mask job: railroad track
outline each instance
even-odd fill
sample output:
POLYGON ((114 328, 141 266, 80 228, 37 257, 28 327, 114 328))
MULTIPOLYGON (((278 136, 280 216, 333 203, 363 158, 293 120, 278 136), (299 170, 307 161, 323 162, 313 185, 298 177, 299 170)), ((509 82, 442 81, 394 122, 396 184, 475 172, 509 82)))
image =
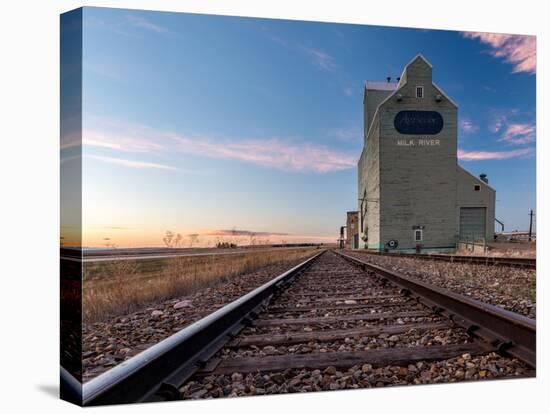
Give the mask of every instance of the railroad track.
POLYGON ((452 262, 478 264, 498 266, 516 267, 530 269, 536 269, 536 258, 519 258, 505 257, 483 256, 452 255, 438 254, 423 254, 401 253, 377 252, 373 252, 365 250, 353 250, 353 251, 371 255, 388 256, 408 257, 428 260, 452 262))
POLYGON ((402 383, 412 382, 425 362, 463 358, 462 363, 475 365, 476 358, 495 352, 502 354, 503 362, 514 356, 525 363, 525 375, 534 375, 535 357, 535 322, 530 319, 394 273, 345 254, 330 251, 322 252, 230 304, 85 384, 82 389, 83 405, 93 405, 224 396, 243 389, 260 394, 283 388, 287 392, 323 389, 354 388, 369 386, 368 377, 379 367, 397 367, 402 383))

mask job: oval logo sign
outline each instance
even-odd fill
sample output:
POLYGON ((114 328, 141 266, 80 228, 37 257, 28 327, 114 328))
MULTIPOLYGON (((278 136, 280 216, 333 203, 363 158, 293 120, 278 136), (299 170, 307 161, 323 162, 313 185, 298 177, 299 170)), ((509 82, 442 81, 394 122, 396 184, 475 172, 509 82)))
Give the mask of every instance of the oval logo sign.
POLYGON ((402 134, 427 135, 434 135, 439 133, 443 127, 443 119, 440 113, 433 111, 406 110, 405 111, 401 111, 394 117, 394 126, 397 131, 402 134))
POLYGON ((387 242, 387 246, 392 249, 397 248, 398 244, 398 241, 393 239, 387 242))

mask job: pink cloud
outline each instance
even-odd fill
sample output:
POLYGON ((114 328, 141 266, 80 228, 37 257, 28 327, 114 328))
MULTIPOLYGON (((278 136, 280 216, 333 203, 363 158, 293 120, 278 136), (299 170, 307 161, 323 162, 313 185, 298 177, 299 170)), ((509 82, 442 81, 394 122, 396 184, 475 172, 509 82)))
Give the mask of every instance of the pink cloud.
POLYGON ((363 142, 363 130, 359 127, 353 126, 349 126, 351 127, 346 127, 334 129, 327 131, 327 135, 335 138, 341 141, 354 143, 363 142))
POLYGON ((291 234, 287 233, 275 232, 255 231, 236 229, 227 230, 221 229, 216 230, 211 230, 201 234, 203 235, 216 236, 249 236, 247 237, 256 236, 287 236, 291 234))
POLYGON ((88 146, 99 147, 129 152, 149 152, 162 151, 164 147, 161 143, 150 138, 139 137, 134 135, 106 133, 93 130, 84 130, 82 138, 83 144, 88 146))
POLYGON ((86 158, 89 158, 105 162, 119 165, 132 168, 147 169, 175 170, 179 170, 177 168, 170 166, 162 164, 126 159, 122 158, 102 156, 92 155, 86 155, 86 158))
POLYGON ((462 119, 459 123, 459 128, 466 134, 471 134, 476 132, 480 129, 479 128, 478 126, 468 119, 462 119))
POLYGON ((472 39, 478 39, 483 43, 489 45, 490 49, 490 53, 493 57, 502 58, 508 63, 514 65, 512 73, 526 72, 524 73, 536 74, 536 36, 502 34, 475 32, 464 32, 462 36, 472 39))
POLYGON ((312 172, 323 173, 347 169, 355 167, 357 160, 355 155, 339 152, 322 145, 301 142, 291 143, 275 139, 262 140, 252 139, 237 141, 226 140, 222 142, 214 141, 207 139, 193 139, 174 135, 173 139, 177 142, 176 150, 183 153, 189 153, 214 158, 239 160, 263 166, 284 170, 299 172, 312 172))
POLYGON ((488 127, 490 132, 495 133, 499 131, 506 122, 508 117, 504 114, 500 113, 501 114, 494 114, 490 119, 488 127))
POLYGON ((91 130, 85 130, 83 134, 84 138, 83 142, 85 147, 94 147, 126 152, 145 153, 176 153, 189 154, 218 159, 229 159, 246 162, 264 167, 274 168, 286 171, 324 173, 354 168, 357 162, 356 154, 338 151, 323 145, 300 141, 292 142, 276 138, 268 139, 259 139, 223 140, 206 137, 194 137, 171 133, 155 131, 151 129, 143 128, 136 129, 122 127, 122 131, 114 133, 91 130))
POLYGON ((509 151, 496 151, 492 152, 488 151, 467 151, 459 149, 457 155, 459 160, 468 161, 495 160, 501 160, 513 158, 518 157, 526 157, 534 155, 534 151, 533 148, 526 148, 522 149, 509 151))
POLYGON ((526 144, 535 141, 536 137, 536 127, 534 124, 526 123, 513 123, 507 125, 502 136, 499 141, 507 142, 513 144, 526 144))

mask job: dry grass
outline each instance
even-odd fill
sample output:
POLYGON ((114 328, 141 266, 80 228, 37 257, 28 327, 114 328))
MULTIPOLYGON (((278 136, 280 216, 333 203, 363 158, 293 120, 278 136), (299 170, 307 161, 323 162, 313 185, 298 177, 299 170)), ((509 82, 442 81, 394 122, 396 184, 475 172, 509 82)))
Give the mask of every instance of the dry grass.
POLYGON ((455 253, 459 255, 478 256, 490 256, 499 257, 522 258, 536 258, 536 241, 529 242, 527 241, 500 241, 496 242, 492 242, 488 243, 489 250, 485 253, 473 252, 466 250, 460 250, 455 253))
POLYGON ((238 254, 186 257, 180 257, 151 261, 144 260, 140 261, 123 260, 110 262, 85 264, 82 300, 83 314, 85 322, 96 322, 111 316, 130 313, 151 303, 186 295, 246 273, 252 272, 268 265, 283 264, 310 257, 317 249, 288 249, 277 251, 255 251, 238 254))

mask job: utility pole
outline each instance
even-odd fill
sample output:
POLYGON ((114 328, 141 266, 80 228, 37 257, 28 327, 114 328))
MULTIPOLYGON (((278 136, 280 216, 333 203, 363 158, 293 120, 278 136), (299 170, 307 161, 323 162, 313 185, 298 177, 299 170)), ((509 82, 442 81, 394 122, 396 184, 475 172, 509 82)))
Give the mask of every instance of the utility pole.
POLYGON ((340 240, 340 246, 339 244, 340 249, 343 249, 344 247, 344 229, 347 227, 345 226, 341 226, 340 229, 340 237, 339 242, 340 240))
POLYGON ((530 219, 529 232, 529 236, 528 240, 531 241, 532 241, 532 232, 533 214, 533 210, 530 210, 530 219))

